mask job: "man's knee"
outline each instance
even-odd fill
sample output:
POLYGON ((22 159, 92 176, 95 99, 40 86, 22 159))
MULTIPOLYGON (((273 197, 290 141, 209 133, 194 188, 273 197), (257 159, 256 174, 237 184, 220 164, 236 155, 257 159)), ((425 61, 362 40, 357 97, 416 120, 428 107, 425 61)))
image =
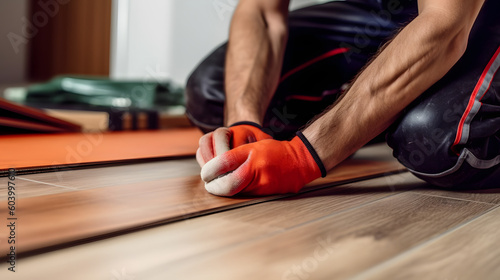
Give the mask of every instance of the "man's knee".
POLYGON ((224 45, 218 48, 197 66, 188 79, 186 86, 186 113, 191 122, 198 127, 205 133, 223 125, 225 95, 224 90, 224 67, 226 46, 224 45))
POLYGON ((392 149, 395 157, 416 176, 436 186, 457 189, 469 188, 473 189, 494 187, 500 179, 500 168, 494 166, 490 168, 483 168, 474 164, 474 158, 466 148, 458 155, 450 149, 456 136, 456 126, 450 125, 443 120, 443 114, 432 101, 428 103, 422 103, 410 108, 389 130, 387 137, 387 142, 392 149))
POLYGON ((387 137, 387 141, 389 145, 393 150, 394 156, 405 166, 411 170, 424 174, 439 174, 451 169, 457 164, 458 156, 452 152, 450 148, 454 140, 456 132, 449 124, 443 123, 443 117, 442 112, 437 104, 427 103, 429 104, 420 104, 408 110, 393 126, 389 131, 387 137))

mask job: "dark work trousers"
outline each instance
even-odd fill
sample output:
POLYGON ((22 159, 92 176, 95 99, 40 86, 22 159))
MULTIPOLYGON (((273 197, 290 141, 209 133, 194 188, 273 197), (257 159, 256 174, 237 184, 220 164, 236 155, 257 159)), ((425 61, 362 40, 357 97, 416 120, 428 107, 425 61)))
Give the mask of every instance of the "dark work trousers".
MULTIPOLYGON (((433 184, 444 187, 464 188, 500 187, 500 78, 495 74, 500 66, 500 21, 495 14, 500 10, 500 1, 487 0, 482 9, 471 33, 466 53, 446 75, 406 108, 400 118, 390 127, 386 136, 388 144, 393 148, 395 157, 415 175, 433 184)), ((417 15, 417 1, 407 0, 349 0, 330 2, 301 9, 291 12, 288 19, 289 33, 280 81, 264 119, 264 129, 276 139, 289 139, 295 132, 328 107, 333 104, 345 88, 382 46, 417 15)), ((225 43, 203 60, 190 76, 186 87, 187 113, 190 120, 205 133, 223 125, 224 99, 224 67, 226 48, 225 43)))

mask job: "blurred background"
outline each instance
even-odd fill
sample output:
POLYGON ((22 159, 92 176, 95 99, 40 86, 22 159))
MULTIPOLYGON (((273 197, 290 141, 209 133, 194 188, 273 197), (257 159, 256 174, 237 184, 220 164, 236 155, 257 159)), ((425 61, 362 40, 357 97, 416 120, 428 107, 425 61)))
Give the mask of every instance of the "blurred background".
MULTIPOLYGON (((183 106, 183 88, 190 73, 210 51, 227 40, 230 21, 238 0, 0 0, 0 95, 13 102, 41 109, 105 111, 109 120, 106 130, 123 130, 125 114, 134 110, 131 119, 133 123, 125 127, 137 128, 136 113, 145 111, 149 116, 144 128, 162 128, 157 122, 157 114, 173 115, 171 108, 183 106)), ((81 114, 47 111, 54 116, 83 125, 81 114)), ((290 9, 294 9, 328 0, 292 0, 290 9)), ((12 119, 21 120, 18 116, 3 114, 8 119, 0 120, 0 126, 13 126, 12 119)), ((5 110, 7 105, 0 104, 0 110, 5 110)), ((174 114, 183 115, 181 108, 174 114)), ((184 118, 181 123, 188 124, 184 118)))
MULTIPOLYGON (((189 73, 202 58, 212 49, 227 39, 228 27, 237 0, 1 0, 0 5, 0 34, 2 39, 0 43, 0 83, 9 84, 46 80, 60 74, 75 74, 108 76, 114 79, 169 79, 179 84, 184 84, 189 73)), ((319 0, 292 0, 292 9, 314 3, 327 2, 319 0)))

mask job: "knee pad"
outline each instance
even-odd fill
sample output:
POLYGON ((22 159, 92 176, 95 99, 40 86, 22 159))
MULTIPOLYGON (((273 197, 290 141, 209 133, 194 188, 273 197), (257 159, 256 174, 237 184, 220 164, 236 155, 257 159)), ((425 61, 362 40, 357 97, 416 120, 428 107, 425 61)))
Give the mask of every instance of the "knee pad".
POLYGON ((443 118, 442 111, 436 103, 421 103, 407 111, 391 128, 387 136, 387 142, 392 149, 395 157, 406 167, 417 172, 435 174, 445 171, 453 167, 458 160, 458 156, 452 153, 450 149, 455 137, 456 129, 449 127, 443 127, 442 120, 443 118))

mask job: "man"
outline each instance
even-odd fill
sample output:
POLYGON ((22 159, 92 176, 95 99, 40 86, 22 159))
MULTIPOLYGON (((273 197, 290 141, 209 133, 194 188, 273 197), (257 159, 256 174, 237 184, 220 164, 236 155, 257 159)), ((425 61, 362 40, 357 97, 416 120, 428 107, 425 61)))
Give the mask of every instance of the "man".
POLYGON ((189 79, 187 87, 187 113, 190 119, 207 134, 201 138, 197 156, 206 189, 215 195, 230 196, 237 194, 265 195, 298 191, 307 183, 321 176, 379 134, 387 130, 387 140, 398 160, 417 176, 435 185, 449 187, 492 187, 500 177, 500 79, 496 73, 500 65, 500 22, 495 15, 500 9, 500 0, 350 0, 329 2, 288 13, 289 0, 240 0, 233 17, 228 44, 221 47, 202 62, 189 79))

